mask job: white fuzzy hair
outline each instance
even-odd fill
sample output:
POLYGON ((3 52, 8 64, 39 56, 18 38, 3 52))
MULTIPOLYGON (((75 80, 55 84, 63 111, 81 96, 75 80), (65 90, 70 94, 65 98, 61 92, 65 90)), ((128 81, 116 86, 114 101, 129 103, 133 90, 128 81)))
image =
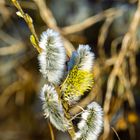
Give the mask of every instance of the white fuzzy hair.
POLYGON ((103 113, 102 109, 98 103, 94 102, 90 103, 87 107, 87 111, 86 109, 82 114, 82 119, 78 124, 79 131, 75 134, 75 136, 74 140, 97 140, 100 133, 101 133, 103 125, 103 113))
POLYGON ((59 130, 63 131, 63 132, 67 130, 69 127, 69 123, 67 119, 65 118, 62 106, 59 100, 58 99, 58 95, 54 87, 55 86, 45 84, 42 89, 41 93, 40 98, 43 102, 43 109, 45 118, 49 117, 51 123, 59 130))
POLYGON ((48 29, 48 30, 42 33, 41 38, 39 44, 43 51, 39 54, 38 58, 40 67, 40 71, 46 79, 50 82, 55 84, 59 84, 62 77, 63 77, 65 65, 66 57, 66 55, 64 47, 59 33, 54 31, 50 29, 48 29))
POLYGON ((78 55, 76 59, 76 64, 78 65, 79 69, 83 70, 92 71, 94 62, 94 57, 95 57, 93 52, 91 52, 91 47, 90 49, 89 45, 79 45, 78 49, 77 50, 78 55))

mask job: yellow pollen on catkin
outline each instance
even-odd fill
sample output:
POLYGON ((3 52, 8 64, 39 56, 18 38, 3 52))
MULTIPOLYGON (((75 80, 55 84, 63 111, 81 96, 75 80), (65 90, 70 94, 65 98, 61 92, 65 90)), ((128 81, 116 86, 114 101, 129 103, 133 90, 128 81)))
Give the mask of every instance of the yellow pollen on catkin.
POLYGON ((87 91, 91 89, 94 82, 93 81, 93 74, 88 71, 78 69, 78 67, 77 66, 73 66, 75 67, 71 70, 66 79, 62 85, 61 87, 61 91, 63 94, 64 99, 70 98, 72 96, 77 96, 75 97, 83 95, 85 91, 87 91))

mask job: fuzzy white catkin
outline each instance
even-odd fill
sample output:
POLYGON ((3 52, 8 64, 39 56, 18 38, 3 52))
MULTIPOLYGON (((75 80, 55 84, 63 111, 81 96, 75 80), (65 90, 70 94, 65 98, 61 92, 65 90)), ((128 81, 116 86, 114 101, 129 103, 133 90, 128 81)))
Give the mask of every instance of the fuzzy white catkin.
POLYGON ((82 119, 78 124, 79 131, 75 134, 75 136, 74 140, 97 140, 100 133, 101 133, 103 125, 103 113, 102 109, 98 103, 94 102, 93 102, 87 106, 87 110, 85 110, 82 114, 82 119))
MULTIPOLYGON (((61 89, 63 91, 65 91, 67 89, 74 89, 70 91, 64 93, 64 95, 67 95, 68 92, 69 94, 68 96, 64 96, 66 101, 68 101, 69 105, 72 105, 77 103, 77 102, 81 97, 84 93, 86 91, 90 90, 93 84, 93 77, 92 73, 94 61, 94 54, 91 50, 90 46, 88 45, 79 45, 77 51, 73 52, 73 53, 70 59, 69 66, 70 72, 68 77, 64 83, 61 89), (79 75, 78 72, 80 73, 80 71, 87 72, 87 74, 85 74, 85 77, 82 78, 82 75, 79 75), (73 70, 75 66, 78 68, 77 71, 77 73, 74 71, 73 70), (80 94, 76 95, 76 91, 80 92, 78 93, 80 94), (74 82, 76 83, 72 82, 77 78, 78 79, 74 82), (80 84, 77 82, 82 81, 84 81, 80 83, 80 84), (80 90, 84 88, 86 90, 80 90), (67 88, 68 86, 72 86, 68 88, 67 88), (74 72, 76 73, 72 73, 72 71, 74 72), (68 81, 70 81, 71 82, 67 82, 68 81), (87 75, 89 74, 90 76, 87 75), (76 87, 77 85, 77 89, 76 87), (86 86, 87 85, 89 86, 86 86)), ((84 73, 82 74, 84 75, 84 73)))
POLYGON ((94 62, 94 57, 95 57, 93 52, 91 52, 91 47, 90 49, 89 45, 79 45, 78 49, 77 50, 78 56, 77 54, 76 63, 78 65, 79 69, 88 71, 92 71, 94 62))
POLYGON ((52 30, 53 29, 48 29, 48 30, 42 33, 41 38, 39 44, 39 45, 42 49, 42 51, 39 55, 38 58, 40 67, 40 71, 46 79, 50 82, 55 84, 59 84, 62 77, 63 77, 65 65, 66 58, 66 54, 65 51, 64 46, 59 33, 52 30))
POLYGON ((67 130, 69 127, 69 123, 67 119, 65 118, 62 106, 58 99, 58 96, 56 91, 54 87, 55 86, 45 84, 42 89, 41 93, 40 98, 41 99, 43 103, 43 107, 44 115, 46 118, 49 117, 51 123, 59 130, 63 131, 63 132, 67 130))

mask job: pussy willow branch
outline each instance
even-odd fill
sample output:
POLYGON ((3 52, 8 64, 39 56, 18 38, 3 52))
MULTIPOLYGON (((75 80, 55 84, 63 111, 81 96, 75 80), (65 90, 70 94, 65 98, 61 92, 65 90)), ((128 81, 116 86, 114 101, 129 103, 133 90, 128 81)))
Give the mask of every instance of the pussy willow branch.
POLYGON ((34 27, 32 18, 26 13, 25 14, 21 7, 18 1, 16 0, 11 0, 15 6, 19 11, 22 17, 25 21, 27 24, 31 32, 35 39, 37 44, 36 45, 38 46, 35 46, 38 52, 40 53, 42 49, 40 48, 38 44, 39 42, 39 40, 34 27))
MULTIPOLYGON (((18 1, 16 0, 12 0, 12 1, 16 7, 20 12, 21 15, 26 22, 28 24, 29 28, 34 36, 34 37, 36 40, 38 46, 36 48, 40 54, 41 51, 41 48, 39 46, 39 40, 35 31, 32 19, 28 14, 24 13, 24 12, 21 7, 18 1)), ((40 10, 41 15, 43 12, 43 16, 45 16, 47 20, 46 20, 49 27, 54 29, 59 32, 60 32, 59 29, 56 24, 55 19, 54 19, 52 14, 51 13, 47 8, 45 5, 45 1, 41 0, 39 2, 35 0, 35 3, 36 1, 41 11, 40 10), (48 17, 50 19, 51 18, 52 20, 51 21, 49 20, 48 21, 48 17), (42 9, 44 10, 42 12, 41 8, 42 9), (45 9, 43 9, 44 6, 45 9), (45 10, 45 13, 44 11, 45 10)), ((71 127, 68 131, 72 138, 74 137, 75 133, 75 132, 72 122, 70 122, 71 126, 71 127)), ((65 116, 69 119, 70 119, 70 115, 67 111, 63 110, 65 111, 65 116)), ((65 44, 70 45, 70 42, 68 41, 64 38, 63 38, 65 42, 65 44)), ((69 56, 70 55, 72 51, 72 49, 70 49, 70 52, 68 49, 67 51, 69 51, 69 56)), ((66 102, 62 105, 64 106, 68 106, 66 102)))
MULTIPOLYGON (((57 23, 52 13, 46 5, 45 1, 43 0, 37 1, 39 0, 34 0, 34 1, 37 5, 39 9, 40 13, 41 16, 44 21, 48 27, 53 29, 57 31, 62 34, 60 30, 57 25, 57 23)), ((66 47, 66 51, 69 57, 70 55, 71 57, 72 51, 74 51, 75 50, 72 44, 63 36, 62 36, 64 43, 65 49, 66 47)), ((75 132, 72 122, 70 121, 71 128, 68 131, 72 139, 74 137, 75 133, 75 132)), ((64 108, 64 112, 66 117, 70 120, 71 117, 68 111, 68 109, 64 108)), ((66 106, 64 107, 68 107, 68 106, 67 102, 63 102, 62 100, 63 107, 66 106)), ((61 98, 60 99, 61 101, 61 98)))

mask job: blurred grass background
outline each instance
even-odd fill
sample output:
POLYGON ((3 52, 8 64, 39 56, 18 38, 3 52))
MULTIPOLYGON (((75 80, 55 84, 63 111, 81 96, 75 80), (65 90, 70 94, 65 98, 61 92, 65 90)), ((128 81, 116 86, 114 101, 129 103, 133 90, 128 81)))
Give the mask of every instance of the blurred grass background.
MULTIPOLYGON (((68 52, 68 56, 79 44, 89 44, 94 52, 95 52, 96 60, 94 67, 94 71, 95 83, 92 91, 86 95, 84 99, 80 101, 79 105, 84 107, 93 100, 95 100, 101 104, 104 110, 104 129, 100 138, 100 139, 115 140, 119 139, 124 140, 139 140, 140 124, 139 116, 140 114, 140 43, 140 2, 136 0, 45 0, 20 0, 21 8, 33 18, 35 28, 37 32, 38 36, 49 27, 59 31, 65 39, 65 46, 68 52)), ((1 0, 0 3, 0 140, 51 140, 49 127, 48 126, 47 120, 44 119, 41 108, 41 104, 39 98, 39 93, 42 86, 45 81, 41 76, 39 72, 39 68, 37 60, 37 51, 32 46, 29 40, 30 32, 24 20, 16 15, 16 9, 10 0, 1 0)), ((69 140, 68 134, 62 133, 53 128, 56 140, 69 140)), ((79 110, 75 107, 70 109, 71 114, 76 114, 79 110)))

